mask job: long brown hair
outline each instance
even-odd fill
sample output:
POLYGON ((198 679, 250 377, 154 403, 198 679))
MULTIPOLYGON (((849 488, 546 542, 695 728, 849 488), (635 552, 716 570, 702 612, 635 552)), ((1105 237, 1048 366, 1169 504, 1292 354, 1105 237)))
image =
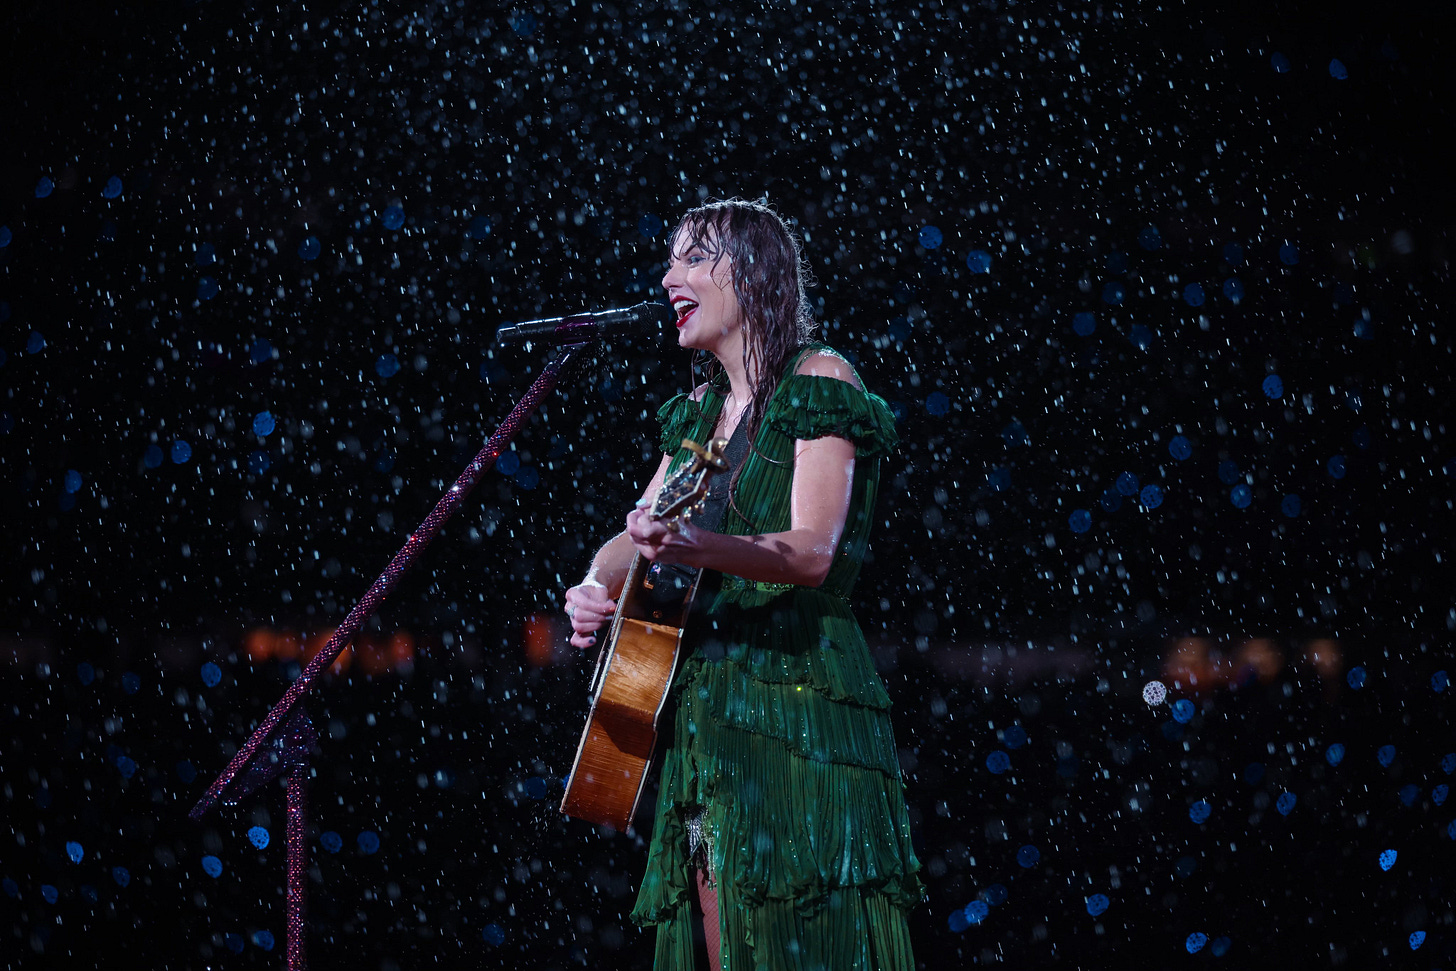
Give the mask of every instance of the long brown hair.
MULTIPOLYGON (((731 258, 733 288, 744 315, 745 338, 743 344, 745 374, 751 376, 751 394, 742 417, 750 444, 754 439, 770 399, 790 360, 813 336, 817 326, 811 315, 805 289, 813 285, 812 275, 803 260, 799 243, 785 222, 766 202, 731 199, 711 202, 686 212, 669 241, 670 252, 677 252, 679 245, 700 247, 715 259, 731 258)), ((703 368, 710 381, 718 376, 713 356, 702 350, 694 354, 694 369, 703 368)))

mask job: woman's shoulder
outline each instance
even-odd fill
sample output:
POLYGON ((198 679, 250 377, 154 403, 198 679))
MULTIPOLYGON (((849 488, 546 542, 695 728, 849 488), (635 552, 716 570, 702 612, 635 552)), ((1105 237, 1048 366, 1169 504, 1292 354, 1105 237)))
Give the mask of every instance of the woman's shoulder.
POLYGON ((859 390, 863 390, 863 385, 850 362, 836 351, 825 345, 811 345, 800 356, 793 370, 794 376, 806 376, 832 379, 844 382, 859 390))

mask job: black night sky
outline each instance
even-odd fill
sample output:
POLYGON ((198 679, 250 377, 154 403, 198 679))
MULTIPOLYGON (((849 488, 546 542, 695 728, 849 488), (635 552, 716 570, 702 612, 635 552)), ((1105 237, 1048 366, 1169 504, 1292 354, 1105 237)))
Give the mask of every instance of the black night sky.
MULTIPOLYGON (((116 4, 65 0, 5 13, 0 70, 0 529, 0 806, 0 967, 94 967, 124 950, 159 968, 282 966, 283 810, 273 789, 193 823, 185 813, 298 671, 297 647, 337 624, 539 371, 545 351, 493 344, 502 323, 659 298, 666 232, 683 210, 713 196, 767 197, 803 235, 824 335, 895 409, 900 431, 856 605, 897 705, 896 729, 929 897, 913 927, 924 966, 1041 966, 1444 967, 1456 958, 1451 631, 1456 629, 1449 311, 1453 225, 1449 41, 1429 24, 1372 5, 1055 3, 491 4, 458 0, 116 4)), ((663 334, 604 345, 544 407, 370 624, 354 660, 309 706, 322 735, 313 786, 310 957, 316 968, 646 966, 649 942, 627 919, 645 854, 641 841, 562 819, 554 809, 582 721, 590 659, 563 655, 559 597, 630 508, 655 462, 657 406, 692 382, 687 357, 663 334)))

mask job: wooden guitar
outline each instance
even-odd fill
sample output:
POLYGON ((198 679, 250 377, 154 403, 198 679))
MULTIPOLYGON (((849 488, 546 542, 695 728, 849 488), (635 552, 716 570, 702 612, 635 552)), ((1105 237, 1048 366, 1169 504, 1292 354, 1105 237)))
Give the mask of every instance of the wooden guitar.
MULTIPOLYGON (((674 570, 657 570, 639 553, 633 557, 610 629, 599 653, 591 690, 591 708, 560 807, 563 814, 624 831, 629 828, 643 789, 657 737, 657 721, 678 662, 683 628, 697 583, 698 571, 692 571, 686 580, 674 580, 674 570)), ((710 477, 729 467, 723 455, 727 440, 711 439, 706 449, 687 439, 681 444, 695 455, 691 462, 669 475, 647 513, 673 529, 690 520, 708 494, 710 477)))

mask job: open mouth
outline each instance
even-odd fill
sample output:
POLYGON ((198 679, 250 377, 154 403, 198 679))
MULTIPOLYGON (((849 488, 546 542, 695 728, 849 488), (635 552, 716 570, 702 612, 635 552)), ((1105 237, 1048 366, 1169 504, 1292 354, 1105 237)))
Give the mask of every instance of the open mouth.
POLYGON ((684 325, 685 321, 698 306, 696 303, 686 298, 681 298, 673 301, 672 305, 676 316, 676 326, 680 328, 684 325))

